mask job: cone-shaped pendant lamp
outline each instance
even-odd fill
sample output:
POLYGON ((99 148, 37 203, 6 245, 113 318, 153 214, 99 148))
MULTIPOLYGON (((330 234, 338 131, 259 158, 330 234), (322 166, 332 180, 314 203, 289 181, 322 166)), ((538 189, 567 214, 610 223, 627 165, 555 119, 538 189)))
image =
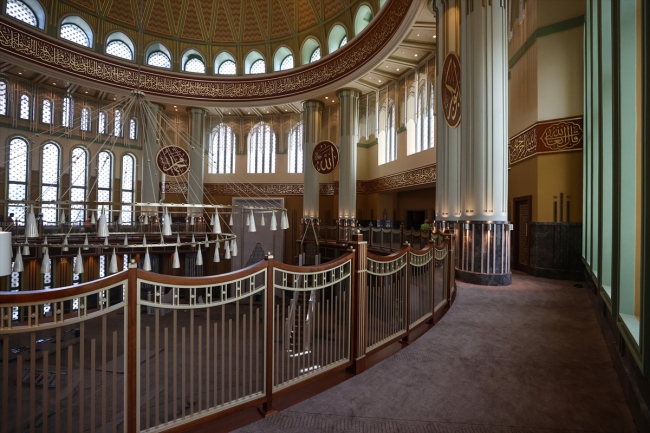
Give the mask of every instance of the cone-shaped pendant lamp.
POLYGON ((112 254, 109 266, 108 272, 109 274, 113 274, 118 272, 117 259, 115 251, 115 249, 113 249, 113 254, 112 254))
POLYGON ((21 248, 17 246, 15 258, 14 259, 13 272, 23 272, 24 270, 24 265, 21 253, 21 248))
POLYGON ((78 274, 82 274, 84 273, 83 260, 81 253, 81 249, 78 249, 78 253, 73 271, 73 273, 78 274))
POLYGON ((108 237, 105 237, 104 245, 107 246, 109 245, 109 242, 108 237))
POLYGON ((89 250, 89 246, 88 237, 86 234, 85 237, 83 245, 84 245, 83 249, 85 250, 89 250))
POLYGON ((270 224, 270 230, 272 231, 276 231, 277 229, 277 221, 275 213, 275 209, 274 211, 273 209, 270 224))
POLYGON ((253 210, 251 208, 249 218, 249 232, 256 232, 256 226, 254 218, 253 210))
POLYGON ((214 212, 212 224, 213 224, 213 232, 214 234, 218 234, 222 233, 221 228, 220 219, 217 208, 216 210, 215 208, 215 212, 214 212))
POLYGON ((128 242, 128 235, 125 235, 123 244, 124 246, 128 246, 129 245, 128 242))
POLYGON ((147 214, 145 214, 143 219, 143 223, 144 225, 148 225, 149 223, 149 218, 147 214))
POLYGON ((59 218, 59 223, 61 224, 65 223, 65 214, 63 210, 61 210, 59 218))
POLYGON ((47 248, 45 248, 45 252, 42 259, 41 269, 41 273, 43 274, 47 274, 51 273, 51 265, 50 260, 49 253, 47 248))
POLYGON ((232 257, 237 256, 238 252, 236 240, 236 238, 234 238, 231 242, 230 248, 231 250, 231 255, 234 256, 232 257))
POLYGON ((147 244, 146 238, 146 234, 144 234, 143 237, 143 245, 146 246, 147 244))
POLYGON ((284 211, 282 212, 281 223, 281 229, 287 229, 289 228, 289 224, 287 215, 286 211, 284 211))
POLYGON ((246 213, 245 226, 249 226, 250 224, 250 216, 247 214, 246 213))
POLYGON ((180 268, 180 266, 179 255, 177 247, 175 247, 175 251, 173 257, 172 268, 176 269, 180 268))
POLYGON ((229 219, 229 225, 232 227, 234 223, 233 220, 233 213, 235 213, 231 210, 230 216, 229 219))
POLYGON ((29 214, 27 215, 25 231, 25 237, 38 237, 38 229, 33 208, 33 205, 31 205, 29 214))
POLYGON ((107 218, 106 214, 102 214, 99 218, 97 233, 98 237, 107 237, 109 234, 107 219, 107 218))
POLYGON ((28 240, 26 238, 25 240, 25 244, 23 248, 22 255, 24 255, 25 256, 30 255, 30 248, 28 244, 28 240))
POLYGON ((150 257, 148 248, 147 247, 146 252, 144 258, 143 265, 142 269, 145 271, 150 271, 152 270, 150 257))
POLYGON ((191 246, 195 247, 196 245, 195 235, 193 234, 192 233, 191 246))
POLYGON ((176 241, 177 245, 181 243, 180 236, 181 235, 177 234, 177 239, 176 241))
POLYGON ((216 262, 220 262, 219 250, 220 246, 220 242, 217 242, 215 245, 215 251, 213 261, 216 262))
POLYGON ((68 242, 68 236, 67 234, 64 238, 62 245, 65 245, 62 247, 62 251, 69 251, 68 242))
POLYGON ((189 219, 190 217, 190 224, 191 226, 195 225, 194 219, 195 220, 194 216, 190 216, 189 219))
POLYGON ((96 212, 93 212, 91 218, 91 224, 94 225, 97 223, 96 212))
POLYGON ((225 252, 224 257, 225 259, 229 259, 231 258, 231 254, 229 245, 229 241, 225 241, 225 252))
POLYGON ((171 224, 171 219, 166 209, 165 209, 163 225, 163 232, 162 230, 163 235, 167 236, 172 235, 171 224))
POLYGON ((203 265, 203 261, 201 249, 199 248, 197 252, 196 260, 195 264, 197 265, 195 266, 201 266, 203 265))
POLYGON ((209 247, 209 241, 207 233, 205 236, 205 241, 204 248, 207 250, 209 247))
MULTIPOLYGON (((48 248, 46 247, 48 246, 43 246, 42 249, 42 253, 45 254, 48 248)), ((46 245, 48 244, 48 240, 46 235, 44 238, 44 245, 46 245)))
POLYGON ((261 216, 260 226, 264 227, 265 226, 266 226, 264 213, 262 211, 261 216))

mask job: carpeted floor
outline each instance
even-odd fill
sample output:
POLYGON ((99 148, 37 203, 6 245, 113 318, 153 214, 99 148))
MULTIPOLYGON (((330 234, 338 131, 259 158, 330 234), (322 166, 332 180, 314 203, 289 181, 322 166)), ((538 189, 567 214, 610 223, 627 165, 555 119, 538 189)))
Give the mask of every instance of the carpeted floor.
POLYGON ((625 400, 600 329, 584 288, 575 288, 574 282, 549 280, 517 274, 510 287, 483 287, 460 283, 456 302, 440 323, 408 347, 365 372, 327 391, 275 415, 237 430, 241 433, 277 432, 449 432, 477 433, 554 432, 635 432, 636 428, 625 400))

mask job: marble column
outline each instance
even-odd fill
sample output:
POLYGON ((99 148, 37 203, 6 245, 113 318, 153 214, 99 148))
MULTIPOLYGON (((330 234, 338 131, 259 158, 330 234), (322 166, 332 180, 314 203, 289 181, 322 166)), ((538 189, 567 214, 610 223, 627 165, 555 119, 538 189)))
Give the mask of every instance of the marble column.
MULTIPOLYGON (((142 174, 142 181, 141 186, 142 190, 141 199, 142 203, 158 203, 160 187, 159 182, 161 181, 158 168, 156 164, 156 156, 160 148, 159 135, 161 119, 161 115, 163 107, 157 104, 152 104, 153 108, 152 112, 144 118, 143 126, 144 132, 142 174)), ((155 211, 155 207, 141 209, 144 211, 155 211)))
POLYGON ((357 89, 348 88, 339 90, 337 94, 340 100, 340 139, 339 150, 340 154, 339 167, 339 220, 345 225, 353 225, 356 218, 356 182, 357 160, 357 144, 359 139, 358 122, 358 109, 360 93, 357 89))
MULTIPOLYGON (((443 77, 443 68, 445 60, 450 53, 460 56, 461 49, 460 38, 460 3, 467 0, 429 0, 429 6, 437 17, 437 27, 436 40, 437 46, 436 67, 436 113, 436 168, 437 172, 436 189, 436 209, 435 214, 436 224, 439 229, 443 227, 456 226, 453 222, 458 221, 461 216, 461 192, 460 187, 461 165, 461 132, 463 128, 463 119, 462 115, 459 123, 450 125, 444 114, 443 104, 452 104, 448 99, 443 101, 443 89, 448 83, 444 83, 445 79, 454 81, 454 74, 443 77)), ((464 96, 461 91, 461 96, 457 102, 463 104, 464 96)), ((463 65, 461 60, 461 71, 463 65)))
MULTIPOLYGON (((203 196, 204 168, 205 164, 204 160, 206 140, 205 121, 207 111, 202 108, 191 107, 187 109, 190 115, 190 121, 189 125, 190 135, 190 140, 188 152, 190 156, 190 167, 188 173, 188 194, 187 199, 189 204, 203 204, 203 196)), ((192 212, 188 212, 188 214, 202 215, 202 211, 198 208, 192 212)))
POLYGON ((304 150, 303 154, 304 162, 303 168, 304 174, 303 217, 303 219, 319 219, 319 174, 314 167, 312 163, 312 154, 315 147, 320 140, 322 121, 322 115, 321 111, 324 105, 321 101, 313 100, 303 101, 304 117, 303 129, 304 139, 304 150))
POLYGON ((469 0, 460 2, 461 19, 461 49, 460 62, 462 67, 461 80, 462 97, 461 112, 463 127, 461 131, 461 246, 457 277, 463 281, 487 285, 506 285, 511 283, 510 260, 510 225, 507 220, 508 188, 507 117, 508 113, 507 86, 507 9, 505 0, 469 0))

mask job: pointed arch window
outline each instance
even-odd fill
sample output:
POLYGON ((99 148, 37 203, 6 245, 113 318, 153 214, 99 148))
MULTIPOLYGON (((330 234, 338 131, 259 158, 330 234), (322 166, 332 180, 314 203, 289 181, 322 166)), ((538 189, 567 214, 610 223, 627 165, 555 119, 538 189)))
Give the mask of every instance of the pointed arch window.
POLYGON ((72 203, 71 208, 70 222, 75 223, 83 222, 86 218, 85 206, 82 204, 73 204, 76 202, 86 202, 87 177, 88 155, 87 151, 82 147, 75 147, 72 151, 70 178, 70 198, 72 203))
POLYGON ((304 159, 303 151, 304 147, 303 136, 303 122, 300 122, 290 130, 288 144, 288 169, 289 173, 303 173, 304 159))
POLYGON ((113 155, 107 151, 102 151, 98 154, 97 161, 97 199, 99 214, 106 213, 108 214, 111 210, 110 205, 106 204, 106 206, 100 203, 110 203, 112 194, 113 164, 113 155))
POLYGON ((396 131, 395 128, 395 105, 391 102, 389 105, 387 113, 386 136, 386 162, 390 162, 396 160, 397 158, 396 131))
POLYGON ((4 81, 0 81, 0 115, 7 115, 7 83, 4 81))
POLYGON ((20 119, 30 120, 30 113, 31 109, 30 104, 30 97, 26 94, 22 94, 20 98, 20 110, 19 115, 20 119))
POLYGON ((98 115, 98 132, 101 134, 106 134, 107 132, 107 117, 105 112, 104 111, 100 111, 98 115))
POLYGON ((129 122, 129 137, 132 141, 137 139, 137 121, 135 118, 131 118, 129 122))
POLYGON ((117 108, 114 112, 114 130, 113 132, 115 137, 121 137, 122 135, 122 123, 121 119, 122 115, 121 111, 117 108))
POLYGON ((248 173, 275 173, 275 165, 276 139, 275 134, 270 125, 264 122, 260 122, 252 128, 249 137, 248 160, 248 173))
MULTIPOLYGON (((29 148, 28 143, 24 138, 17 137, 10 140, 9 144, 8 161, 8 175, 7 196, 9 200, 26 201, 27 197, 28 152, 29 148)), ((16 225, 24 225, 25 217, 25 205, 19 204, 12 204, 8 206, 8 213, 14 213, 14 220, 16 225)))
POLYGON ((18 0, 8 0, 6 6, 6 14, 21 21, 33 26, 38 27, 38 20, 36 15, 32 9, 28 5, 22 1, 18 0))
POLYGON ((90 131, 91 129, 90 109, 86 107, 85 107, 81 109, 80 129, 83 131, 90 131))
POLYGON ((49 99, 44 99, 42 103, 41 120, 42 123, 47 124, 52 124, 53 122, 53 104, 51 100, 49 99))
POLYGON ((433 148, 435 145, 435 113, 434 109, 435 105, 435 87, 433 83, 430 83, 429 88, 429 105, 428 109, 429 121, 429 136, 430 136, 429 140, 430 148, 433 148))
MULTIPOLYGON (((60 168, 60 150, 59 146, 52 142, 48 142, 43 147, 42 153, 41 174, 41 189, 40 200, 44 202, 58 200, 59 196, 60 168)), ((43 204, 41 208, 44 223, 56 223, 57 219, 56 208, 56 204, 43 204)))
POLYGON ((62 115, 62 126, 67 127, 73 127, 73 114, 74 102, 71 96, 67 96, 63 98, 62 115))
POLYGON ((235 153, 236 137, 231 127, 224 124, 220 124, 212 130, 212 139, 209 154, 209 158, 208 173, 226 174, 235 173, 234 157, 235 153))
POLYGON ((134 157, 130 154, 127 154, 122 157, 122 187, 121 200, 122 204, 121 215, 121 223, 125 225, 131 225, 133 220, 134 213, 134 209, 132 205, 135 197, 134 193, 135 189, 135 172, 136 162, 134 157))

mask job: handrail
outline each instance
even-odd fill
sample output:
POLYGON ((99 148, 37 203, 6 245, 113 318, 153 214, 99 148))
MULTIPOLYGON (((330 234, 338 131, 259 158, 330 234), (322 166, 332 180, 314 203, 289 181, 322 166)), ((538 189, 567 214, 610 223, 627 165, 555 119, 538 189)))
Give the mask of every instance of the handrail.
POLYGON ((273 268, 298 274, 303 274, 326 271, 338 266, 344 263, 349 260, 355 255, 352 251, 348 253, 333 260, 320 265, 304 266, 299 266, 287 264, 275 261, 273 264, 273 268))
POLYGON ((268 267, 268 262, 264 261, 260 261, 241 269, 218 275, 196 277, 180 276, 174 276, 145 271, 138 269, 137 271, 139 279, 144 280, 149 283, 153 283, 162 284, 168 286, 183 286, 191 282, 190 286, 195 285, 213 285, 226 283, 234 279, 239 279, 254 274, 259 270, 268 267))

